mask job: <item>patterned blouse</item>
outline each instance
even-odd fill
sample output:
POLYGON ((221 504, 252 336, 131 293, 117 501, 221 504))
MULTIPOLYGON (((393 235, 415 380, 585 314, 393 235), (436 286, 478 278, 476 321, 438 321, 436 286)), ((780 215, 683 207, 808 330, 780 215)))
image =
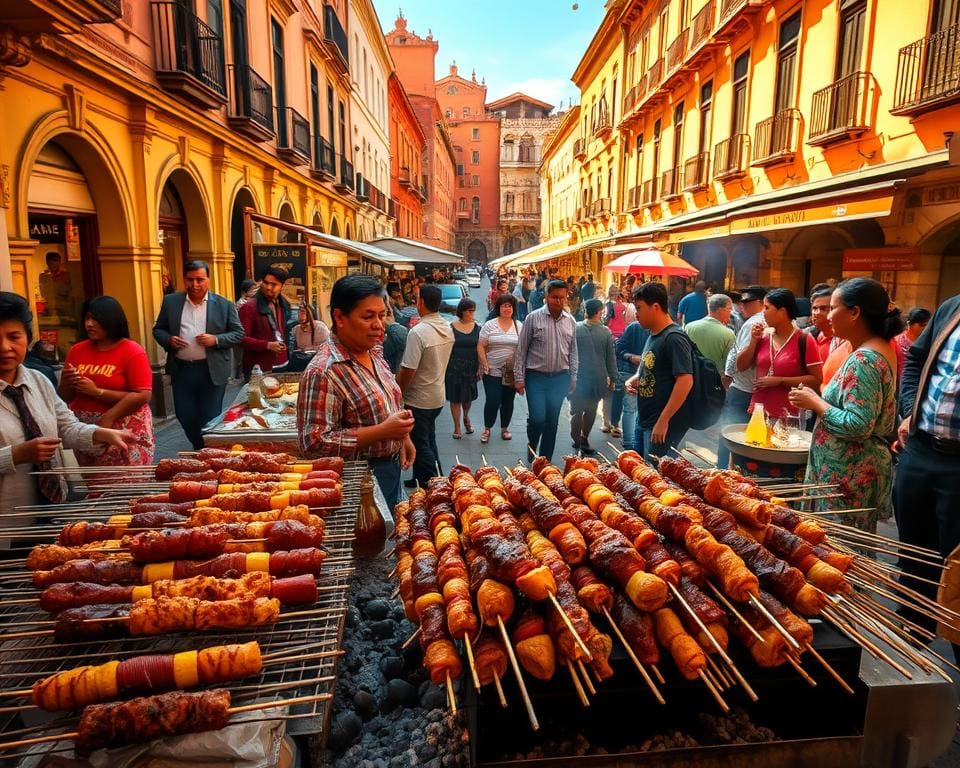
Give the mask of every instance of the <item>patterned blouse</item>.
POLYGON ((331 336, 319 349, 304 373, 300 385, 298 401, 298 440, 303 457, 340 456, 347 460, 393 457, 399 454, 403 440, 384 440, 372 444, 362 451, 357 449, 358 428, 377 425, 404 408, 402 394, 394 376, 384 358, 379 346, 370 351, 373 373, 352 357, 335 336, 331 336))

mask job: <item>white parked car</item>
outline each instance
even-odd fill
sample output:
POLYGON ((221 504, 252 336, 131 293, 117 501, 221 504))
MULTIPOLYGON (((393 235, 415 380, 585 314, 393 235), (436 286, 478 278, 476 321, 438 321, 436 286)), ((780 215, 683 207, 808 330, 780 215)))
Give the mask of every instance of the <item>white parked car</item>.
POLYGON ((475 270, 469 269, 465 273, 467 285, 472 288, 478 288, 481 284, 481 277, 479 272, 475 270))

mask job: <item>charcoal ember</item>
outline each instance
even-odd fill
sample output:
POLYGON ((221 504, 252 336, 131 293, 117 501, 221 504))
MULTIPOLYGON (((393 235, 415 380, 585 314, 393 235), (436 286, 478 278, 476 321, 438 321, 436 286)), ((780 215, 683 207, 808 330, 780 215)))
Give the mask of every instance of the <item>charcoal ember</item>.
POLYGON ((367 628, 372 636, 379 639, 386 639, 393 638, 396 632, 396 623, 391 619, 383 619, 375 621, 368 622, 367 628))
POLYGON ((404 662, 402 658, 398 656, 384 656, 380 662, 380 671, 386 681, 402 676, 404 670, 404 662))
POLYGON ((365 605, 364 610, 366 617, 372 621, 377 621, 385 619, 391 614, 391 603, 383 599, 372 599, 365 605))
POLYGON ((335 751, 340 751, 351 744, 360 734, 363 724, 361 719, 355 712, 347 711, 339 714, 332 721, 327 743, 329 747, 335 751))
POLYGON ((360 715, 363 720, 367 720, 377 713, 379 707, 377 699, 372 693, 364 690, 360 690, 354 695, 353 702, 356 712, 360 715))

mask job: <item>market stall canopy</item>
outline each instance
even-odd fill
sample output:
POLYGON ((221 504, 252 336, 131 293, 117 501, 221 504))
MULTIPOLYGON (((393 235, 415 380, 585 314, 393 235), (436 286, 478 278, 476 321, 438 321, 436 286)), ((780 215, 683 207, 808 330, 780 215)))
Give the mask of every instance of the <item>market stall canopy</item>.
POLYGON ((566 252, 565 246, 569 245, 569 234, 564 234, 513 253, 491 260, 488 264, 492 269, 503 265, 518 266, 533 264, 553 258, 562 252, 566 252))
POLYGON ((432 264, 461 264, 464 260, 464 256, 460 254, 404 238, 380 238, 372 240, 369 244, 382 250, 396 254, 409 261, 432 264))
POLYGON ((667 252, 651 247, 643 249, 625 253, 604 266, 603 270, 623 274, 641 274, 686 277, 692 277, 698 274, 698 270, 687 262, 682 259, 667 252))

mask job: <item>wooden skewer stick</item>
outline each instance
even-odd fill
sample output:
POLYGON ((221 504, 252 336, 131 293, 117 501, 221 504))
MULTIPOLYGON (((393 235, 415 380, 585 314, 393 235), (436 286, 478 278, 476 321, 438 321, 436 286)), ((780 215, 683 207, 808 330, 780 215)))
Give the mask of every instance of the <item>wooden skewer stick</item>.
POLYGON ((839 498, 844 498, 846 494, 840 493, 831 493, 827 494, 822 494, 808 495, 786 498, 782 500, 787 503, 813 501, 817 500, 839 498))
POLYGON ((785 654, 787 660, 804 680, 808 682, 811 687, 816 687, 817 685, 816 681, 804 670, 798 660, 791 654, 785 654))
POLYGON ((555 608, 564 622, 567 628, 588 660, 593 660, 591 652, 575 629, 569 617, 562 608, 557 600, 556 596, 552 592, 548 592, 548 595, 555 608))
POLYGON ((396 599, 399 596, 400 590, 398 586, 391 594, 389 599, 392 600, 396 599))
POLYGON ((388 575, 387 578, 391 579, 397 574, 398 566, 395 566, 388 575))
POLYGON ((898 664, 878 647, 855 628, 843 616, 828 609, 823 609, 822 614, 864 648, 874 657, 885 662, 911 680, 913 676, 904 668, 898 664))
POLYGON ((448 701, 448 705, 452 713, 456 715, 458 712, 457 704, 453 688, 452 680, 448 669, 446 673, 446 686, 448 701))
POLYGON ((464 640, 466 652, 468 660, 468 665, 470 669, 475 689, 479 692, 481 687, 475 663, 472 644, 468 634, 464 634, 464 640))
POLYGON ((576 665, 579 671, 582 676, 587 689, 591 695, 596 695, 596 690, 592 682, 589 672, 583 663, 583 659, 577 659, 576 665))
POLYGON ((765 638, 748 622, 745 619, 721 591, 710 581, 706 581, 706 583, 724 606, 755 638, 759 643, 765 643, 765 638))
POLYGON ((569 657, 566 657, 566 665, 571 679, 583 707, 590 707, 590 702, 583 687, 579 677, 577 674, 572 662, 569 657))
POLYGON ((666 702, 661 693, 654 683, 647 671, 636 655, 634 651, 626 639, 621 630, 614 620, 608 609, 604 605, 603 612, 607 620, 615 634, 623 645, 627 654, 638 670, 641 676, 653 694, 656 699, 661 705, 665 705, 666 702))
POLYGON ((516 678, 524 704, 526 708, 531 727, 535 731, 539 729, 539 724, 521 672, 520 667, 510 641, 510 639, 502 618, 498 615, 497 619, 502 638, 516 678))
MULTIPOLYGON (((904 572, 892 565, 877 561, 872 563, 867 568, 862 561, 855 561, 848 573, 852 573, 867 579, 875 577, 877 571, 889 576, 899 576, 904 572)), ((910 578, 916 581, 934 586, 939 588, 940 582, 910 574, 910 578)))
POLYGON ((729 689, 733 684, 728 676, 723 671, 710 654, 707 654, 707 663, 715 679, 719 681, 720 685, 718 686, 723 690, 729 689))
POLYGON ((757 597, 751 595, 749 601, 751 605, 761 613, 784 638, 789 644, 797 650, 801 649, 800 644, 779 622, 767 609, 757 597))
POLYGON ((418 627, 414 633, 405 640, 401 646, 401 650, 404 650, 412 644, 420 635, 422 631, 422 627, 418 627))
MULTIPOLYGON (((871 618, 861 615, 848 604, 842 604, 838 602, 834 604, 833 609, 840 612, 848 621, 859 626, 891 647, 905 659, 912 663, 916 663, 915 657, 911 656, 910 649, 902 646, 896 639, 891 637, 877 628, 876 624, 871 618)), ((889 664, 902 674, 909 679, 913 679, 911 673, 903 666, 892 662, 892 660, 884 659, 889 664)), ((928 674, 933 668, 925 659, 916 665, 923 671, 928 674)), ((874 645, 879 651, 879 646, 874 645)))
POLYGON ((618 458, 624 451, 616 446, 612 443, 608 441, 607 444, 616 454, 618 458))
MULTIPOLYGON (((946 610, 943 606, 939 606, 935 603, 930 607, 925 599, 917 600, 923 596, 916 594, 910 594, 911 590, 905 587, 901 590, 911 601, 869 582, 848 574, 848 579, 854 584, 862 588, 867 589, 883 598, 891 600, 899 604, 907 606, 918 613, 939 622, 945 615, 937 610, 946 610)), ((890 587, 899 586, 891 579, 890 587)), ((946 623, 954 622, 955 618, 948 618, 946 623)), ((886 580, 880 579, 884 584, 886 580)))
POLYGON ((707 457, 700 453, 688 447, 684 447, 682 450, 692 455, 701 461, 709 467, 716 468, 716 463, 712 461, 707 457))
POLYGON ((497 692, 501 707, 505 709, 509 706, 505 696, 499 675, 494 669, 493 673, 494 683, 497 692))
POLYGON ((730 711, 729 705, 724 700, 716 688, 706 674, 704 669, 698 670, 698 675, 725 714, 730 711))
POLYGON ((852 695, 856 692, 823 657, 813 646, 811 642, 803 646, 824 668, 847 693, 852 695))
POLYGON ((651 664, 650 666, 653 673, 659 684, 664 685, 666 681, 658 667, 657 664, 651 664))
POLYGON ((745 690, 752 701, 757 701, 759 697, 739 671, 719 642, 708 629, 701 619, 673 584, 666 582, 675 599, 686 610, 700 630, 710 642, 719 655, 728 666, 740 685, 745 690))

